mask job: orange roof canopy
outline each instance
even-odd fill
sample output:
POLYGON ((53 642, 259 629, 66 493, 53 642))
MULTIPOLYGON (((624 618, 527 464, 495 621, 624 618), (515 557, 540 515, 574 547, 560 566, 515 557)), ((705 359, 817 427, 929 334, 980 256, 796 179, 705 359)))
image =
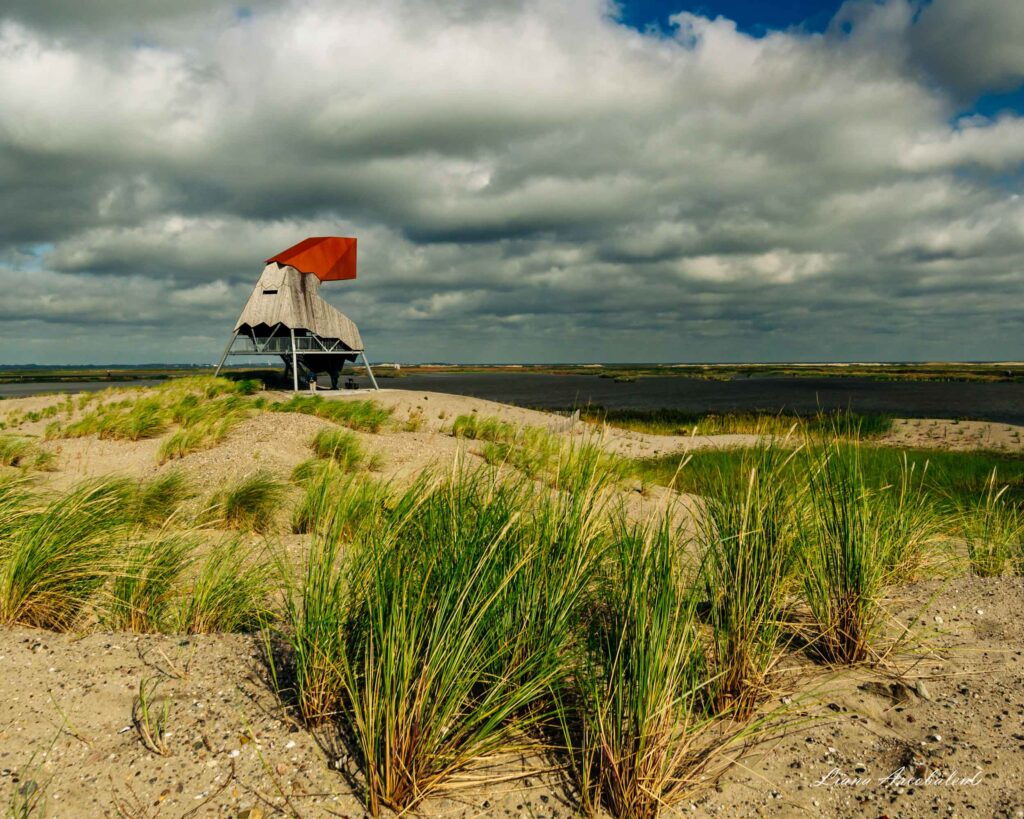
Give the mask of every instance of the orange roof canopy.
POLYGON ((356 279, 356 239, 347 237, 310 237, 266 260, 267 263, 275 262, 279 264, 292 266, 301 272, 314 274, 322 281, 356 279))

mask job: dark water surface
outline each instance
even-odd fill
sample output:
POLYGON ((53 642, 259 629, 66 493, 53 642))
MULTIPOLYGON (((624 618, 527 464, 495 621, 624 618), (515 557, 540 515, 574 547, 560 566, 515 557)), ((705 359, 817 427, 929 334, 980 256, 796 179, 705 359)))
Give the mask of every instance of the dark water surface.
MULTIPOLYGON (((812 413, 820 408, 915 417, 970 418, 1024 424, 1024 383, 876 381, 869 379, 837 377, 831 378, 762 377, 727 381, 709 381, 679 377, 645 377, 629 384, 591 375, 551 375, 520 373, 434 373, 379 379, 382 388, 454 393, 531 407, 558 409, 596 404, 610 409, 652 409, 669 408, 690 412, 754 411, 812 413)), ((92 391, 121 386, 148 386, 161 383, 158 379, 124 382, 49 382, 0 384, 0 397, 20 397, 39 393, 92 391)))
POLYGON ((72 393, 101 391, 110 388, 143 387, 165 383, 166 379, 141 379, 126 381, 66 381, 44 382, 22 382, 0 384, 0 397, 7 398, 17 398, 48 393, 72 393))
POLYGON ((649 409, 670 408, 690 412, 754 411, 813 413, 819 409, 891 414, 896 416, 981 419, 1024 424, 1024 383, 878 381, 856 378, 813 378, 773 377, 712 381, 675 377, 644 377, 630 383, 616 383, 613 379, 587 375, 573 376, 504 373, 484 374, 444 374, 438 373, 379 380, 382 388, 448 392, 538 408, 565 408, 590 404, 612 409, 649 409))

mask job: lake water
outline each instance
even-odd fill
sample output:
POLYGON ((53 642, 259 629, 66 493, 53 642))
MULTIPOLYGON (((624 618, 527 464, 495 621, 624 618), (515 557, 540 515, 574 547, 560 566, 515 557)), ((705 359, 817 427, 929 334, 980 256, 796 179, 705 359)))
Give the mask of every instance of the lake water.
POLYGON ((164 383, 165 379, 142 379, 129 381, 75 381, 8 383, 0 384, 0 397, 7 398, 17 398, 47 393, 72 393, 101 391, 110 388, 136 387, 151 386, 164 383))
MULTIPOLYGON (((382 388, 445 392, 538 408, 561 409, 577 406, 595 405, 616 409, 647 409, 670 408, 691 412, 753 411, 814 413, 818 408, 916 417, 969 418, 1024 424, 1024 383, 998 383, 879 381, 856 378, 824 378, 762 377, 727 381, 708 381, 678 377, 646 377, 630 383, 619 383, 592 375, 550 375, 519 373, 435 373, 380 379, 382 388)), ((48 382, 0 385, 0 397, 18 397, 47 392, 73 392, 101 390, 113 386, 146 386, 162 382, 144 380, 128 382, 48 382)))
POLYGON ((675 377, 645 377, 626 384, 590 375, 569 376, 503 373, 471 374, 420 374, 394 379, 380 379, 381 387, 455 393, 532 407, 558 409, 576 406, 597 405, 612 409, 647 409, 670 408, 691 412, 753 411, 813 413, 820 409, 892 414, 898 416, 983 419, 1024 424, 1024 383, 921 382, 879 381, 855 378, 813 378, 773 377, 712 381, 675 377))

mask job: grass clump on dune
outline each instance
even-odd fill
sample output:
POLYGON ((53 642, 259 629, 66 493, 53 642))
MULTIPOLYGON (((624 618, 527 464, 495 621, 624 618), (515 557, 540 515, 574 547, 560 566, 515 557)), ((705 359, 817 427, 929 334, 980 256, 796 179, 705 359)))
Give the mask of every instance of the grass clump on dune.
POLYGON ((159 436, 176 424, 180 427, 161 445, 159 457, 161 461, 182 457, 190 452, 216 445, 241 421, 247 418, 253 402, 243 397, 252 392, 252 385, 226 379, 197 376, 177 379, 145 392, 138 398, 102 403, 81 418, 54 432, 57 436, 76 437, 95 435, 101 438, 135 441, 159 436))
POLYGON ((884 492, 869 485, 861 460, 859 446, 842 447, 833 442, 810 446, 812 468, 808 476, 808 506, 801 520, 801 571, 805 598, 816 624, 815 650, 825 661, 838 664, 856 663, 869 658, 885 614, 880 601, 889 576, 892 553, 901 547, 897 540, 902 536, 903 521, 893 517, 894 507, 884 501, 884 492))
POLYGON ((1024 521, 1019 510, 1010 503, 1007 497, 1007 487, 999 485, 994 469, 984 494, 973 502, 963 504, 959 511, 960 533, 966 546, 968 562, 972 573, 981 577, 994 577, 1002 575, 1012 560, 1021 569, 1024 565, 1020 560, 1024 542, 1024 521))
POLYGON ((291 528, 295 534, 311 533, 328 520, 336 533, 349 539, 357 527, 369 524, 378 517, 387 494, 386 487, 364 477, 349 475, 332 461, 315 459, 300 465, 305 476, 301 481, 303 485, 303 494, 292 515, 291 528))
POLYGON ((452 433, 454 437, 493 442, 509 442, 515 438, 518 430, 516 426, 496 418, 483 416, 474 413, 461 415, 457 417, 453 423, 452 433))
POLYGON ((85 483, 37 510, 24 514, 0 547, 0 622, 15 623, 64 631, 75 626, 97 592, 111 574, 116 550, 128 524, 123 510, 127 483, 118 479, 85 483))
POLYGON ((110 628, 140 633, 155 633, 168 630, 170 614, 178 596, 178 582, 189 566, 196 544, 187 536, 175 533, 159 532, 154 536, 137 538, 130 546, 115 574, 106 608, 105 621, 110 628))
POLYGON ((390 409, 385 408, 371 400, 338 400, 334 401, 326 401, 318 416, 356 430, 374 433, 378 432, 389 419, 392 413, 390 409))
POLYGON ((700 585, 709 608, 707 617, 712 633, 714 680, 710 686, 715 711, 748 717, 763 698, 768 677, 780 655, 779 639, 783 625, 781 614, 784 594, 796 554, 796 515, 797 491, 785 470, 794 453, 776 446, 767 445, 747 451, 740 474, 717 473, 702 487, 698 534, 701 557, 700 585))
POLYGON ((544 481, 552 486, 557 487, 574 480, 573 476, 581 469, 588 475, 595 470, 615 479, 624 478, 629 473, 629 463, 605 452, 595 440, 587 439, 579 440, 563 438, 545 429, 536 427, 515 428, 514 437, 508 440, 487 441, 479 453, 485 462, 493 466, 507 466, 515 468, 531 479, 544 481))
POLYGON ((311 447, 318 457, 330 460, 346 470, 356 468, 364 459, 364 455, 358 439, 352 432, 325 427, 318 431, 311 442, 311 447))
POLYGON ((156 389, 161 393, 172 398, 189 394, 194 394, 206 399, 212 399, 224 395, 248 395, 258 391, 262 385, 259 381, 252 379, 246 379, 237 381, 224 377, 204 376, 200 375, 172 379, 161 385, 156 389))
POLYGON ((182 458, 193 452, 211 448, 222 442, 227 436, 248 414, 242 412, 235 412, 183 427, 178 430, 162 443, 159 452, 161 462, 182 458))
POLYGON ((664 435, 764 434, 785 436, 797 428, 806 433, 839 432, 843 437, 856 436, 863 439, 883 436, 892 429, 893 419, 887 415, 844 412, 826 412, 805 416, 780 413, 776 414, 755 412, 696 413, 672 409, 605 409, 601 407, 587 407, 579 410, 584 420, 639 432, 664 435))
POLYGON ((508 465, 518 469, 531 478, 537 478, 549 472, 557 462, 562 449, 562 442, 555 436, 542 429, 529 427, 518 430, 514 439, 497 441, 487 440, 480 454, 487 463, 493 465, 508 465))
POLYGON ((554 669, 537 664, 540 657, 515 653, 516 637, 504 615, 505 595, 522 571, 523 559, 507 559, 522 496, 507 486, 484 487, 467 480, 442 484, 408 506, 408 512, 389 521, 390 525, 358 545, 363 570, 356 574, 353 605, 347 616, 347 649, 340 657, 345 695, 341 706, 353 731, 368 783, 371 809, 376 813, 382 804, 396 810, 408 810, 480 759, 515 748, 531 719, 530 709, 553 680, 554 669))
POLYGON ((479 453, 485 462, 493 466, 509 465, 531 477, 538 477, 550 470, 557 461, 563 445, 558 437, 542 428, 527 426, 520 427, 496 418, 471 414, 465 414, 457 417, 453 423, 452 433, 454 437, 483 442, 483 446, 479 453))
POLYGON ((41 449, 30 439, 9 435, 0 435, 0 466, 7 466, 29 468, 44 471, 52 469, 56 457, 51 452, 41 449))
POLYGON ((243 478, 214 495, 209 504, 205 517, 210 520, 219 522, 229 527, 244 531, 267 532, 272 528, 278 510, 285 496, 287 485, 272 474, 263 471, 259 471, 243 478))
POLYGON ((904 456, 892 480, 875 488, 875 501, 879 507, 877 514, 886 523, 885 542, 881 557, 886 571, 884 582, 888 587, 915 579, 938 555, 937 547, 943 530, 945 502, 938 500, 928 492, 926 481, 929 464, 925 463, 921 468, 904 456))
POLYGON ((31 483, 24 475, 0 474, 0 560, 4 559, 16 532, 24 522, 30 519, 37 511, 32 505, 32 497, 29 490, 31 483))
POLYGON ((175 618, 175 630, 181 633, 194 634, 221 632, 254 632, 266 626, 271 617, 271 597, 273 590, 271 565, 262 554, 238 540, 213 545, 207 555, 196 563, 195 576, 190 587, 181 598, 175 618))
POLYGON ((600 607, 592 611, 584 661, 567 683, 568 688, 559 699, 559 711, 565 732, 571 774, 587 812, 594 815, 602 807, 617 817, 655 817, 702 787, 702 778, 714 758, 707 732, 714 721, 704 702, 711 674, 695 611, 695 600, 682 580, 671 526, 665 521, 651 529, 639 526, 622 526, 610 549, 611 563, 601 587, 600 607))
POLYGON ((368 399, 349 399, 327 400, 315 395, 296 395, 286 402, 278 402, 271 405, 270 410, 277 412, 294 412, 312 415, 343 425, 355 430, 374 433, 378 432, 391 417, 392 411, 368 399))
POLYGON ((357 534, 374 528, 384 519, 387 488, 362 478, 345 474, 330 462, 316 461, 324 467, 306 479, 304 496, 293 516, 293 531, 314 534, 303 567, 301 583, 297 588, 292 581, 290 567, 282 566, 287 590, 285 612, 290 631, 285 637, 291 648, 291 664, 294 681, 294 699, 304 720, 313 725, 337 713, 343 690, 341 667, 338 657, 345 650, 343 637, 348 603, 346 570, 342 563, 343 545, 352 543, 357 534))
POLYGON ((184 474, 178 471, 167 471, 146 481, 140 481, 131 496, 127 512, 131 519, 145 526, 161 526, 179 511, 184 503, 195 495, 184 474))
POLYGON ((102 405, 82 418, 68 425, 63 434, 68 437, 82 437, 88 435, 95 435, 102 439, 110 439, 135 441, 156 437, 164 432, 168 426, 168 419, 159 398, 148 397, 132 402, 102 405))
POLYGON ((459 471, 444 482, 425 477, 384 507, 372 526, 354 531, 351 546, 342 552, 337 528, 319 529, 306 564, 304 580, 289 606, 297 697, 303 713, 312 720, 339 711, 366 778, 370 811, 411 809, 480 760, 521 747, 527 733, 545 714, 542 704, 562 668, 556 636, 570 628, 582 595, 565 593, 567 578, 585 576, 595 563, 572 548, 574 535, 591 531, 578 521, 569 525, 552 513, 531 515, 529 484, 497 481, 492 471, 459 471), (575 560, 576 572, 553 571, 560 560, 564 569, 575 560))
POLYGON ((32 444, 30 440, 9 435, 2 435, 0 438, 0 465, 5 466, 18 466, 28 459, 32 450, 32 444))
POLYGON ((251 404, 233 393, 220 398, 202 400, 194 393, 187 393, 169 409, 171 417, 181 428, 162 443, 159 455, 162 461, 181 458, 192 452, 210 448, 222 442, 230 431, 249 416, 251 404))

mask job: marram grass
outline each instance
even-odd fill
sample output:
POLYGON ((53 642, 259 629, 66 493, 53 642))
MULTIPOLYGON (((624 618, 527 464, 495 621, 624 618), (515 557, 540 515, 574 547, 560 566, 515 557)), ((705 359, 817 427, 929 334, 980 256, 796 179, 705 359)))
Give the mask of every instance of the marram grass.
POLYGON ((290 567, 286 562, 280 566, 287 590, 285 610, 289 630, 286 637, 290 645, 294 697, 303 718, 311 725, 337 715, 343 689, 339 656, 344 650, 343 629, 348 603, 343 548, 350 545, 356 531, 376 528, 384 516, 384 488, 352 476, 346 476, 330 462, 319 461, 325 467, 306 480, 304 496, 293 517, 293 529, 313 534, 298 586, 293 581, 290 567))
POLYGON ((325 524, 329 524, 334 537, 351 537, 359 527, 370 525, 379 517, 386 501, 387 491, 386 487, 367 477, 348 474, 333 461, 313 460, 318 468, 302 481, 303 493, 292 514, 292 531, 297 534, 313 533, 325 524))
POLYGON ((667 519, 654 527, 622 525, 612 541, 608 568, 601 589, 602 605, 588 613, 589 627, 583 660, 570 676, 563 678, 557 709, 563 726, 569 771, 587 814, 593 815, 603 808, 614 816, 652 818, 704 787, 702 776, 715 759, 716 742, 709 738, 714 718, 707 704, 711 669, 696 612, 696 599, 682 579, 672 529, 667 519))
POLYGON ((972 503, 963 503, 959 509, 959 529, 966 548, 968 562, 972 573, 982 577, 994 577, 1002 575, 1013 561, 1021 566, 1019 557, 1024 541, 1024 520, 1019 509, 1015 508, 1008 500, 1006 487, 999 484, 997 472, 993 470, 983 495, 972 503))
POLYGON ((242 478, 214 495, 205 514, 205 518, 238 530, 265 533, 273 528, 277 514, 283 503, 287 488, 286 484, 275 476, 265 471, 259 471, 242 478))
POLYGON ((255 632, 266 626, 272 616, 271 599, 274 587, 272 580, 272 566, 263 552, 238 540, 215 543, 205 555, 196 559, 194 576, 190 585, 180 599, 174 617, 175 630, 182 633, 195 634, 218 632, 255 632))
POLYGON ((700 582, 711 628, 714 678, 710 688, 715 709, 721 713, 733 713, 744 718, 751 715, 767 691, 766 681, 781 654, 784 598, 796 554, 797 489, 786 470, 795 451, 778 445, 766 444, 747 451, 739 475, 719 472, 704 483, 697 536, 701 557, 700 582))
POLYGON ((29 439, 8 435, 0 435, 0 466, 19 466, 28 460, 32 449, 32 444, 29 439))
POLYGON ((0 621, 60 630, 72 629, 80 620, 93 597, 112 574, 119 543, 126 535, 128 522, 124 513, 125 482, 117 480, 87 482, 21 518, 0 547, 0 621))
POLYGON ((563 667, 560 657, 571 636, 595 562, 590 551, 598 530, 588 511, 595 508, 593 495, 532 505, 528 483, 499 481, 491 470, 470 471, 461 466, 447 478, 426 476, 378 509, 368 526, 349 527, 356 482, 337 500, 322 487, 323 515, 329 523, 318 527, 302 581, 289 605, 294 676, 300 710, 311 721, 335 715, 359 752, 357 761, 366 778, 371 811, 412 809, 428 796, 451 787, 460 775, 485 759, 521 748, 530 730, 551 714, 549 693, 563 667))
POLYGON ((143 526, 160 527, 181 511, 182 505, 195 495, 183 473, 175 470, 167 470, 152 478, 139 482, 134 492, 130 494, 128 510, 131 518, 143 526))
POLYGON ((344 469, 352 469, 359 465, 365 458, 358 438, 352 432, 335 428, 326 427, 319 430, 315 435, 310 446, 318 457, 331 460, 344 469))
POLYGON ((275 403, 270 406, 271 410, 277 412, 295 412, 313 415, 356 430, 373 433, 378 432, 391 417, 392 411, 371 400, 365 399, 344 399, 328 400, 316 395, 295 395, 289 401, 275 403))
POLYGON ((39 447, 32 439, 11 435, 0 435, 0 466, 7 466, 44 471, 52 470, 55 462, 55 457, 53 453, 39 447))
POLYGON ((886 617, 882 600, 894 573, 906 559, 907 543, 923 543, 931 524, 926 512, 895 486, 871 486, 863 468, 859 444, 842 446, 834 442, 810 442, 807 447, 811 457, 806 508, 800 518, 801 567, 804 595, 816 624, 815 649, 826 662, 850 664, 871 658, 886 617))
POLYGON ((187 535, 159 530, 155 535, 139 537, 127 547, 115 571, 105 609, 104 623, 110 628, 138 633, 159 633, 170 629, 170 618, 181 593, 179 587, 183 574, 189 569, 197 544, 187 535))

